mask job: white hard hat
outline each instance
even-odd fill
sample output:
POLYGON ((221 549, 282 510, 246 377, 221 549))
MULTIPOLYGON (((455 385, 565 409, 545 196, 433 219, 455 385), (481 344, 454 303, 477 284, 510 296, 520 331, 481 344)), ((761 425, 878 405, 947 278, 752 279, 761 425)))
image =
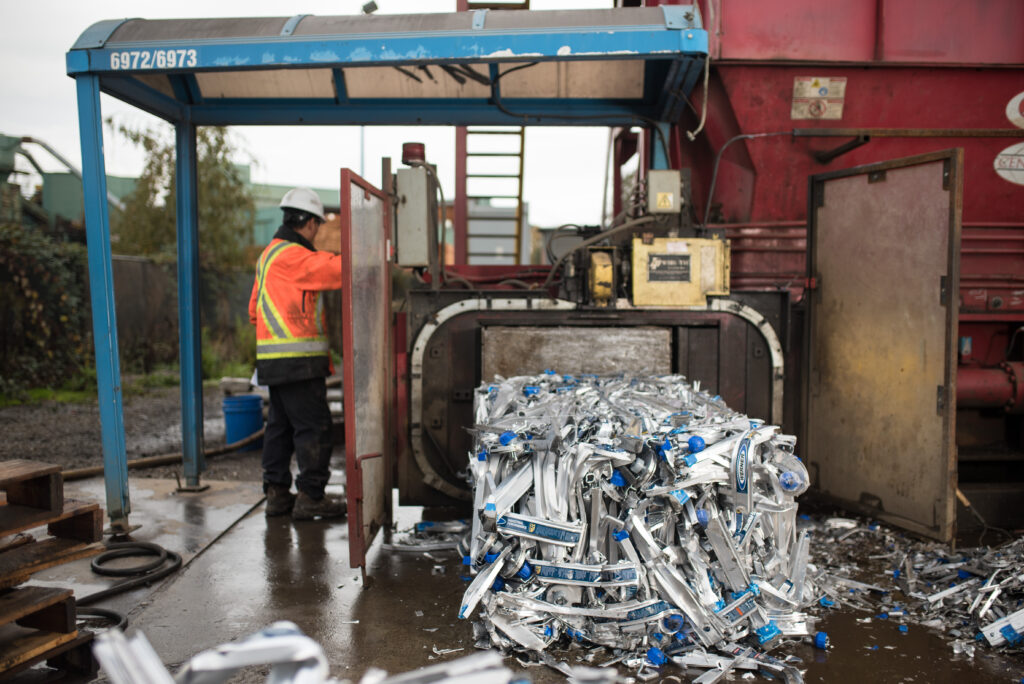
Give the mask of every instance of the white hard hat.
POLYGON ((295 209, 307 212, 317 217, 322 221, 325 221, 324 210, 323 204, 317 194, 311 189, 303 187, 299 187, 289 190, 283 197, 279 205, 282 208, 288 208, 295 209))

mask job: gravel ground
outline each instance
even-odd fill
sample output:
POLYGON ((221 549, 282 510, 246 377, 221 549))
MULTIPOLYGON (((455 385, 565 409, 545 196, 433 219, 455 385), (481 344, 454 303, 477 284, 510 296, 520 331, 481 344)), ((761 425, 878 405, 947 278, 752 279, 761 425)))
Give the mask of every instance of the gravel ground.
MULTIPOLYGON (((49 401, 37 404, 0 408, 0 460, 26 459, 58 464, 67 469, 102 465, 102 451, 98 403, 65 403, 49 401)), ((164 387, 125 398, 124 417, 128 458, 179 453, 181 448, 180 396, 178 387, 164 387)), ((204 479, 259 481, 261 477, 260 450, 209 457, 204 479)), ((222 393, 218 387, 204 388, 204 440, 207 448, 224 444, 224 421, 221 407, 222 393)), ((131 471, 133 477, 173 478, 180 465, 131 471)))

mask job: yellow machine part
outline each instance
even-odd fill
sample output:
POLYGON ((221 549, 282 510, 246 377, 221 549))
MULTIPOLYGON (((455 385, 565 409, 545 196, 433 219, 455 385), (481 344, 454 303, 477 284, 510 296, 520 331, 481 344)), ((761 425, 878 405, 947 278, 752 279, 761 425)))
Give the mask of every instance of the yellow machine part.
POLYGON ((681 307, 706 305, 708 295, 728 295, 730 279, 730 246, 727 240, 699 238, 656 238, 647 242, 640 238, 634 238, 632 247, 633 306, 681 307))
POLYGON ((590 250, 589 286, 591 298, 596 306, 609 306, 614 296, 614 271, 612 255, 608 250, 590 250))

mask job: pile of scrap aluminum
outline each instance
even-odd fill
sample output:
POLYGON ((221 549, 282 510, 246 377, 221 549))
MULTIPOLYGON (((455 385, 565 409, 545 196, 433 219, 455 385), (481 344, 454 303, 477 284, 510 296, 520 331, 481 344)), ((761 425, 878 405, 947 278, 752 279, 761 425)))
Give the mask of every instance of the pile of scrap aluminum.
POLYGON ((813 529, 812 538, 815 560, 822 571, 817 580, 824 595, 820 604, 827 607, 846 605, 873 613, 861 621, 890 620, 901 631, 907 631, 909 624, 917 624, 940 631, 949 638, 955 653, 973 656, 976 645, 1024 652, 1024 538, 1013 539, 998 547, 983 546, 953 550, 946 545, 912 539, 875 524, 844 518, 830 518, 820 522, 808 520, 804 524, 813 529))
POLYGON ((478 646, 514 650, 569 674, 571 668, 545 650, 572 641, 610 654, 602 665, 622 664, 642 679, 655 678, 662 666, 706 670, 698 682, 716 681, 733 669, 756 669, 787 681, 801 681, 800 670, 765 653, 784 638, 812 636, 814 620, 802 611, 821 597, 808 571, 808 535, 798 529, 795 498, 809 486, 806 469, 794 453, 795 438, 728 408, 721 398, 701 391, 681 376, 631 377, 564 376, 546 370, 542 375, 497 380, 475 390, 474 445, 470 463, 475 512, 470 536, 462 548, 463 561, 476 575, 464 595, 458 617, 469 620, 479 606, 478 646))

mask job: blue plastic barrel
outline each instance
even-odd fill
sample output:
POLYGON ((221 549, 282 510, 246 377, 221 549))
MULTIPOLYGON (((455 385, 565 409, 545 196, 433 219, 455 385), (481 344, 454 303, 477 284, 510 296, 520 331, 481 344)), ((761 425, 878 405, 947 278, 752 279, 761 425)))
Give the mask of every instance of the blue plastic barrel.
MULTIPOLYGON (((260 430, 263 426, 262 398, 258 395, 237 395, 224 397, 222 406, 225 420, 225 438, 227 445, 241 440, 260 430)), ((241 451, 252 451, 262 448, 263 438, 241 449, 241 451)))

